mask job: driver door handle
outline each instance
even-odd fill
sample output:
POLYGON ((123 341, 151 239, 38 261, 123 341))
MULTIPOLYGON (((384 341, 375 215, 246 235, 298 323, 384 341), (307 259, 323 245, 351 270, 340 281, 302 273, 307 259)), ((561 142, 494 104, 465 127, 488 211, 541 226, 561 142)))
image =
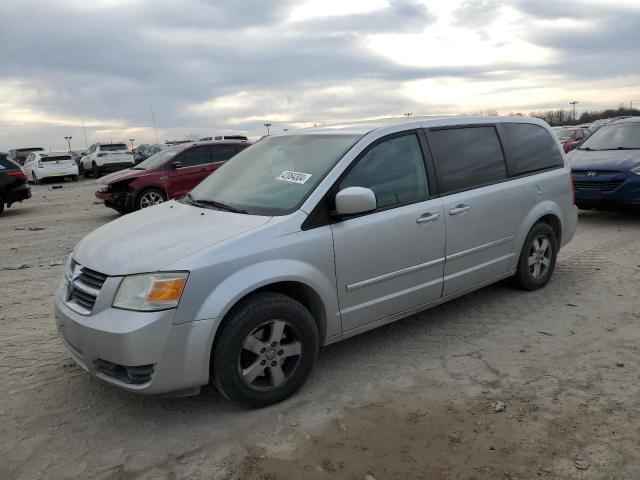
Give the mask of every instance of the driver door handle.
POLYGON ((440 213, 434 213, 428 212, 430 213, 425 213, 416 219, 416 222, 420 224, 423 223, 427 223, 432 222, 436 220, 440 217, 440 213))
POLYGON ((465 212, 471 208, 470 205, 464 204, 460 204, 450 210, 449 209, 449 214, 452 215, 457 215, 461 214, 465 212))

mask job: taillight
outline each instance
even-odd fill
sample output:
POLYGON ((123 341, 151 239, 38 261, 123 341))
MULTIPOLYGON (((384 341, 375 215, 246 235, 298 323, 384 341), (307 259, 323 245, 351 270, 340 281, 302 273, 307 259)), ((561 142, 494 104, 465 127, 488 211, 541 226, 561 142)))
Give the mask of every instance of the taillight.
POLYGON ((26 174, 22 171, 10 171, 5 173, 9 176, 11 176, 19 179, 26 180, 26 174))
POLYGON ((576 191, 575 183, 575 179, 573 174, 571 174, 572 193, 572 198, 574 206, 575 205, 576 191))
POLYGON ((42 160, 39 160, 38 163, 38 168, 43 168, 43 164, 42 160))

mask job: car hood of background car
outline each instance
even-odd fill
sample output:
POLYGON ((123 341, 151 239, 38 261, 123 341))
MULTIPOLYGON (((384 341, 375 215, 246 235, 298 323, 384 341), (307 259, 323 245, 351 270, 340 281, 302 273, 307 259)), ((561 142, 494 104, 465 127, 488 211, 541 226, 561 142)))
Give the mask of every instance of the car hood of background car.
POLYGON ((113 221, 93 231, 77 244, 73 254, 74 260, 84 266, 102 273, 113 276, 159 271, 164 267, 198 251, 242 234, 266 224, 272 217, 238 214, 219 210, 205 209, 172 201, 130 214, 113 221))
POLYGON ((572 169, 577 170, 593 169, 594 170, 628 170, 640 164, 640 150, 617 150, 595 151, 589 151, 577 149, 572 151, 568 156, 569 163, 572 169))
POLYGON ((156 173, 156 169, 141 170, 136 170, 129 168, 128 169, 120 170, 107 175, 103 177, 96 181, 96 184, 103 185, 108 185, 116 183, 123 180, 132 179, 138 178, 138 177, 153 173, 156 173))

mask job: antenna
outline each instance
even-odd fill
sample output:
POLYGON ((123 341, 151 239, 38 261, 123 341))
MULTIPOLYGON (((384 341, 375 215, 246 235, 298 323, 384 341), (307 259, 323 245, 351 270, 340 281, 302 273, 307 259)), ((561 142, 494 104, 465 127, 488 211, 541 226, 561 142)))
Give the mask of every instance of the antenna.
POLYGON ((156 126, 155 119, 153 111, 152 106, 153 105, 149 104, 150 112, 153 126, 155 134, 156 144, 159 144, 158 135, 156 126))

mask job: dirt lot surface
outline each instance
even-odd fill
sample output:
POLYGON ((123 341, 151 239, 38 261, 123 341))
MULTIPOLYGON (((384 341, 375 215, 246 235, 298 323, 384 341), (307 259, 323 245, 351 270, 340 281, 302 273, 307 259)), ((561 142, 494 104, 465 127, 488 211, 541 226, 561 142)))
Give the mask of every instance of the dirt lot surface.
POLYGON ((51 185, 34 186, 33 199, 6 211, 0 219, 0 479, 92 478, 109 479, 431 479, 640 479, 640 215, 590 212, 581 214, 578 237, 563 251, 554 278, 544 290, 526 294, 502 282, 443 306, 324 349, 311 381, 292 399, 267 409, 250 411, 225 403, 210 386, 197 397, 177 399, 145 398, 122 392, 88 376, 72 362, 56 332, 52 316, 52 296, 63 270, 63 263, 76 242, 93 229, 118 216, 94 201, 92 181, 79 181, 54 190, 51 185))

